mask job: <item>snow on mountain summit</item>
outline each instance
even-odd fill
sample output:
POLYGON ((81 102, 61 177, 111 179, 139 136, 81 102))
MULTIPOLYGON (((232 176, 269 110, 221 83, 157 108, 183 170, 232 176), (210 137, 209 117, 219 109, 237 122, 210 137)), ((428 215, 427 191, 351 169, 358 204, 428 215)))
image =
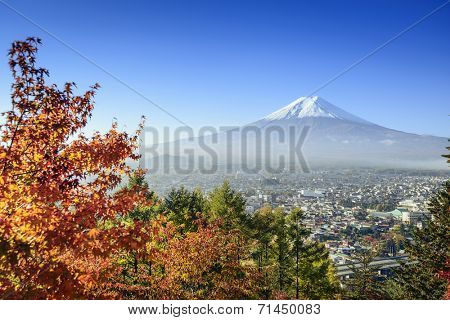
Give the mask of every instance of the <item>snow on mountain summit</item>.
POLYGON ((269 121, 298 119, 312 117, 321 117, 332 118, 367 124, 371 123, 349 113, 335 106, 324 99, 317 96, 312 96, 310 97, 301 97, 295 100, 286 106, 266 116, 263 120, 269 121))

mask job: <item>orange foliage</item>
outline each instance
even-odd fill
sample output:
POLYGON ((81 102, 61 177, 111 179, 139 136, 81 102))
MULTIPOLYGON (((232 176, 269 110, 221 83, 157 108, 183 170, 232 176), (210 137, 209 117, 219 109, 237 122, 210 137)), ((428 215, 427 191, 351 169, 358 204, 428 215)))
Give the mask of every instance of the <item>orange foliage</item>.
POLYGON ((5 123, 2 127, 0 151, 0 298, 92 298, 101 293, 102 286, 116 271, 112 258, 122 250, 144 246, 150 234, 144 224, 136 222, 125 227, 119 223, 106 227, 101 225, 122 215, 126 215, 138 203, 144 201, 140 191, 125 189, 119 192, 112 193, 122 180, 122 176, 131 172, 125 162, 128 159, 136 159, 137 135, 133 136, 118 131, 115 124, 104 136, 97 132, 90 139, 81 134, 75 136, 87 123, 93 109, 93 97, 99 85, 95 85, 81 96, 73 94, 74 83, 66 83, 63 89, 46 83, 47 70, 35 66, 35 56, 40 39, 29 38, 25 41, 14 42, 9 53, 10 66, 14 80, 12 87, 12 110, 4 113, 5 123))
POLYGON ((160 258, 165 270, 165 276, 161 279, 162 299, 243 299, 252 297, 252 290, 255 286, 254 280, 251 276, 256 271, 251 269, 242 267, 238 259, 238 249, 232 238, 232 234, 226 233, 217 226, 199 226, 198 232, 188 232, 185 238, 173 238, 168 243, 167 249, 160 258))
POLYGON ((62 90, 55 85, 46 85, 47 70, 35 66, 35 56, 40 39, 29 38, 25 41, 14 43, 9 53, 11 70, 14 78, 12 89, 12 110, 5 113, 0 148, 0 298, 19 299, 138 298, 177 299, 212 299, 251 298, 257 273, 250 267, 243 267, 238 260, 243 248, 238 249, 232 233, 227 233, 217 226, 199 222, 197 231, 181 234, 163 217, 157 215, 149 221, 130 214, 136 208, 153 208, 145 186, 119 188, 123 176, 132 174, 125 161, 139 159, 136 154, 138 134, 132 136, 118 131, 115 124, 106 134, 95 133, 90 139, 79 132, 91 117, 94 95, 99 86, 95 85, 81 96, 73 94, 74 83, 67 83, 62 90))
POLYGON ((233 234, 224 231, 216 225, 204 225, 198 221, 198 230, 194 232, 189 232, 182 236, 176 233, 175 229, 165 233, 167 237, 157 245, 160 249, 154 251, 152 257, 153 271, 150 275, 146 275, 145 268, 140 269, 135 278, 139 282, 135 285, 120 285, 120 278, 115 283, 111 291, 119 291, 121 296, 143 299, 247 299, 256 297, 254 290, 258 287, 258 272, 250 266, 242 266, 238 258, 238 249, 233 238, 233 234))

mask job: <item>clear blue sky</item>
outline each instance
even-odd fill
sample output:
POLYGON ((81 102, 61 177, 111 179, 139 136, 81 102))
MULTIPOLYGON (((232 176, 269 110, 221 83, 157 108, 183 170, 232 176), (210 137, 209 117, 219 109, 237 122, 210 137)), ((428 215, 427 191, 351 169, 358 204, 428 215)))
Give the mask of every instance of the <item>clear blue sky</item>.
MULTIPOLYGON (((444 2, 446 0, 360 1, 94 1, 58 1, 2 0, 8 3, 193 127, 204 125, 241 125, 258 119, 302 95, 306 95, 334 75, 444 2)), ((442 10, 318 93, 322 97, 354 114, 384 126, 409 132, 450 136, 450 4, 442 10)), ((8 107, 9 77, 6 53, 11 41, 30 36, 42 37, 44 44, 39 55, 40 63, 49 69, 54 82, 74 81, 83 89, 96 81, 103 85, 97 97, 97 104, 89 130, 107 128, 115 116, 121 125, 133 129, 139 121, 140 115, 146 115, 149 124, 177 126, 175 121, 23 19, 0 4, 0 110, 8 107)))

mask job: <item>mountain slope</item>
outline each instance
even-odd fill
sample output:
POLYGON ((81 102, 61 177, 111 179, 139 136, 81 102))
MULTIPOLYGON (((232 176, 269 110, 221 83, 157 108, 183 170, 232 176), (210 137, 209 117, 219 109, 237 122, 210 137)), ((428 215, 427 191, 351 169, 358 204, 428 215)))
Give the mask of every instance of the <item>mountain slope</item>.
MULTIPOLYGON (((283 128, 286 132, 290 126, 300 129, 306 127, 310 130, 303 146, 303 153, 311 165, 326 166, 342 165, 349 166, 377 166, 417 168, 446 168, 446 164, 440 156, 444 152, 448 142, 446 138, 413 134, 399 131, 380 126, 353 115, 321 98, 314 95, 314 97, 302 97, 258 121, 249 125, 265 129, 272 127, 277 128, 283 128)), ((273 152, 283 152, 274 147, 273 152)))
MULTIPOLYGON (((291 166, 293 161, 297 166, 299 158, 298 153, 299 149, 311 168, 326 167, 369 167, 431 169, 449 169, 441 154, 445 153, 448 142, 447 138, 421 135, 403 132, 383 127, 351 114, 319 97, 301 97, 284 107, 255 122, 236 129, 207 136, 177 141, 176 148, 174 143, 165 143, 159 150, 178 150, 169 155, 183 157, 183 162, 197 168, 201 161, 220 167, 232 165, 236 167, 255 167, 255 163, 267 169, 267 163, 276 167, 283 161, 291 166), (297 142, 307 130, 307 134, 303 144, 297 142)), ((150 168, 162 161, 152 161, 150 168)))

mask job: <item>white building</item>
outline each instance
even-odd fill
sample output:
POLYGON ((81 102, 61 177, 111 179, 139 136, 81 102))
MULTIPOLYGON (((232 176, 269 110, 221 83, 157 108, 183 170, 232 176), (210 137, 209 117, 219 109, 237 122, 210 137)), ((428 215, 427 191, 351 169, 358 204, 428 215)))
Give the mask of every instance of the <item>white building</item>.
POLYGON ((400 209, 404 209, 411 212, 414 212, 419 210, 418 204, 413 200, 411 199, 407 199, 399 202, 398 208, 400 209))

